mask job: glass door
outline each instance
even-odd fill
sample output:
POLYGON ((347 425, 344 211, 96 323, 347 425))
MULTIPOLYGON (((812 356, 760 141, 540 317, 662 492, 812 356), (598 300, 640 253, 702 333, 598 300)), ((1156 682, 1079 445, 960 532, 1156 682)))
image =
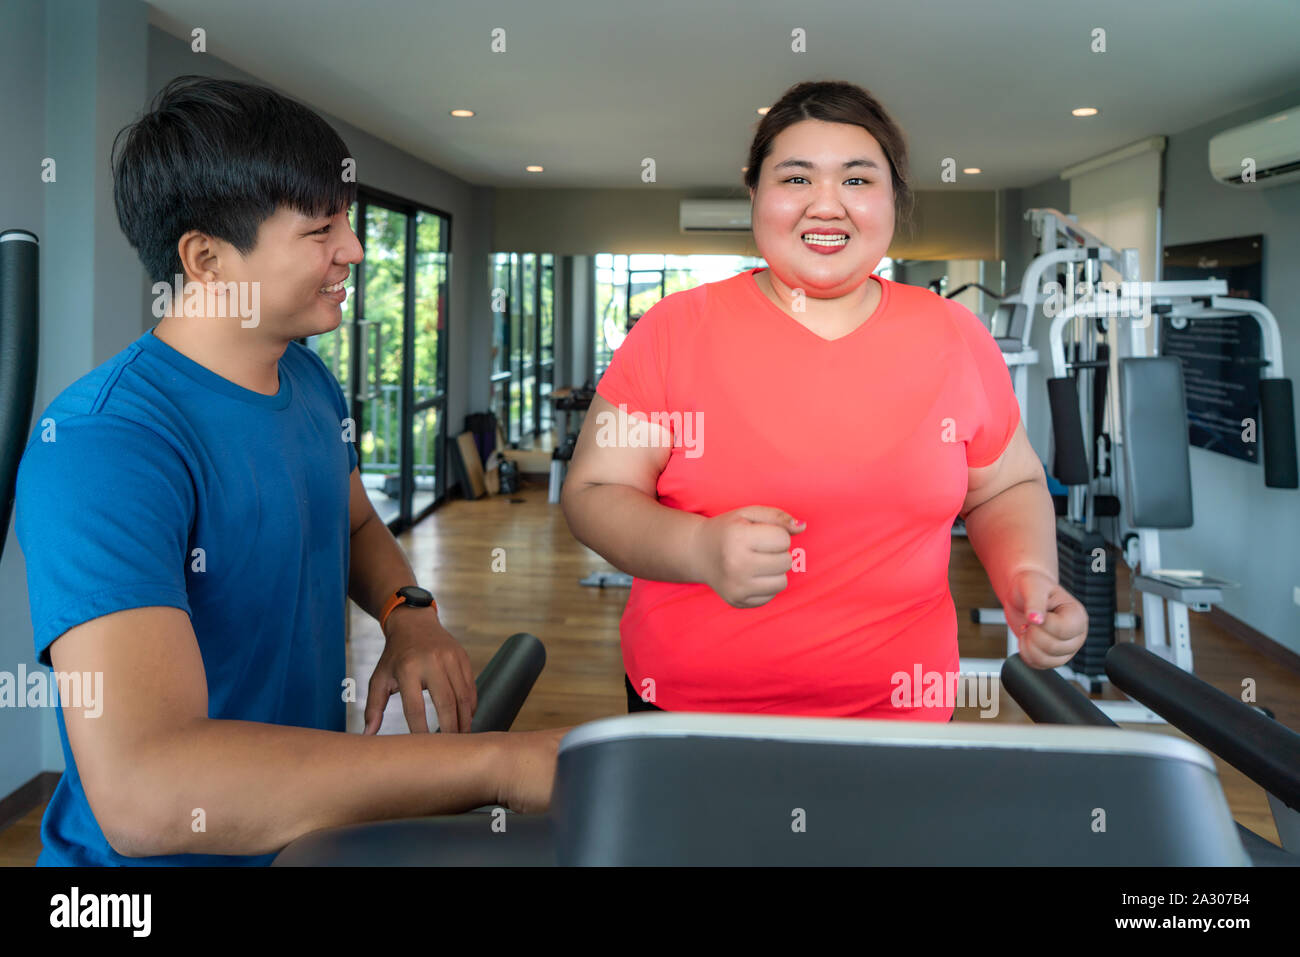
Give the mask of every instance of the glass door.
POLYGON ((510 314, 512 258, 509 254, 495 253, 492 257, 490 304, 493 317, 493 341, 491 353, 491 378, 490 409, 496 415, 498 423, 504 434, 509 435, 509 415, 510 383, 513 376, 509 363, 510 351, 510 314))
POLYGON ((362 204, 364 229, 362 241, 365 250, 359 296, 358 317, 354 322, 358 347, 355 366, 354 419, 358 425, 358 454, 362 481, 379 517, 389 525, 402 518, 404 438, 402 425, 404 412, 403 367, 407 301, 407 215, 366 201, 362 204))
MULTIPOLYGON (((553 426, 553 406, 549 396, 555 386, 554 355, 554 258, 552 254, 543 254, 540 258, 538 301, 538 400, 537 405, 538 413, 535 427, 539 436, 550 432, 553 426)), ((564 437, 558 436, 556 442, 561 442, 564 437)))
MULTIPOLYGON (((535 254, 524 254, 521 258, 520 323, 521 335, 518 354, 521 376, 521 439, 531 439, 536 435, 538 414, 538 385, 536 353, 538 313, 536 291, 536 281, 537 275, 535 254)), ((533 445, 530 441, 524 445, 533 445)))
POLYGON ((554 386, 554 258, 553 254, 515 253, 494 253, 491 260, 491 297, 494 320, 491 372, 491 406, 511 446, 544 447, 537 442, 550 431, 553 415, 549 396, 554 386))
POLYGON ((446 223, 443 217, 421 211, 415 215, 416 257, 416 320, 413 326, 409 351, 413 358, 412 432, 413 440, 411 462, 413 485, 411 509, 417 519, 443 495, 445 483, 443 428, 446 403, 446 366, 443 356, 446 325, 449 256, 446 223))

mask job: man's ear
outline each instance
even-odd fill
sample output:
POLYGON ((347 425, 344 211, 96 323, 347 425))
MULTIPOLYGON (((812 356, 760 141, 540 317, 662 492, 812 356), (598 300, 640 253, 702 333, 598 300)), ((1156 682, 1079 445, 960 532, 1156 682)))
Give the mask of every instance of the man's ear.
POLYGON ((181 262, 185 282, 194 281, 202 282, 204 273, 209 269, 214 258, 211 238, 196 230, 190 230, 183 235, 178 242, 178 255, 181 262))

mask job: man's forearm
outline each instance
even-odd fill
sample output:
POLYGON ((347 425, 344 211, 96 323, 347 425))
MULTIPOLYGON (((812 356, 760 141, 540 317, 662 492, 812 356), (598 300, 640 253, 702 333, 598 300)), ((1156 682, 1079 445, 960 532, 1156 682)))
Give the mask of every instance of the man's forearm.
POLYGON ((350 538, 349 596, 365 611, 377 620, 388 600, 398 588, 419 583, 402 549, 384 522, 375 517, 364 523, 350 538))
POLYGON ((124 805, 115 810, 115 848, 131 857, 184 853, 256 855, 275 851, 312 830, 366 821, 459 812, 498 802, 503 742, 498 734, 361 736, 303 728, 229 720, 201 719, 132 754, 123 766, 132 768, 119 791, 124 805), (204 830, 194 830, 201 818, 204 830))
POLYGON ((626 485, 604 484, 565 489, 561 504, 574 537, 620 569, 639 578, 667 582, 692 583, 700 581, 691 542, 695 531, 706 519, 702 516, 665 506, 639 490, 626 485))
POLYGON ((1017 571, 1031 567, 1040 570, 1054 581, 1059 581, 1057 555, 1055 510, 1045 480, 1023 482, 1006 489, 967 514, 965 521, 967 536, 987 574, 1000 601, 1007 603, 1011 576, 1017 571))

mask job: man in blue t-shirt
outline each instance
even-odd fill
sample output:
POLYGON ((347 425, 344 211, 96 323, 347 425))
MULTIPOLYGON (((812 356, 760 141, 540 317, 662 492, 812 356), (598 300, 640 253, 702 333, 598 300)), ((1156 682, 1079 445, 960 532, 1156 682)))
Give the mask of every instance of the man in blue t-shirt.
POLYGON ((340 325, 344 283, 363 252, 347 216, 357 188, 345 179, 349 152, 337 133, 312 111, 263 87, 193 76, 174 79, 115 148, 114 183, 119 223, 154 281, 156 327, 63 391, 43 413, 23 456, 17 481, 16 530, 26 561, 36 652, 57 674, 79 673, 103 693, 92 709, 64 700, 58 718, 66 769, 43 819, 41 864, 266 864, 288 841, 315 829, 370 820, 462 811, 494 802, 535 811, 548 804, 559 738, 565 729, 507 734, 375 735, 389 696, 399 692, 411 732, 425 732, 424 691, 429 690, 443 732, 468 731, 476 697, 468 656, 439 620, 392 534, 375 514, 360 480, 347 401, 323 361, 294 340, 328 332, 340 325), (381 622, 386 647, 369 682, 364 735, 345 734, 344 617, 348 595, 381 622))

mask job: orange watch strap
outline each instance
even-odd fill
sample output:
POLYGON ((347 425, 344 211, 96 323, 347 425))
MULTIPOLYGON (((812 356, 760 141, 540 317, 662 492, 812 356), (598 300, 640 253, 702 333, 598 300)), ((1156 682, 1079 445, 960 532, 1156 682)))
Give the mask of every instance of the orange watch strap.
MULTIPOLYGON (((387 619, 393 610, 398 606, 406 603, 405 598, 395 592, 389 599, 382 611, 380 618, 381 632, 383 632, 387 619)), ((430 606, 436 614, 437 610, 436 600, 431 600, 430 606)))
POLYGON ((398 605, 402 604, 406 601, 401 595, 394 593, 389 599, 381 613, 380 622, 382 633, 386 623, 387 619, 391 613, 398 605))

